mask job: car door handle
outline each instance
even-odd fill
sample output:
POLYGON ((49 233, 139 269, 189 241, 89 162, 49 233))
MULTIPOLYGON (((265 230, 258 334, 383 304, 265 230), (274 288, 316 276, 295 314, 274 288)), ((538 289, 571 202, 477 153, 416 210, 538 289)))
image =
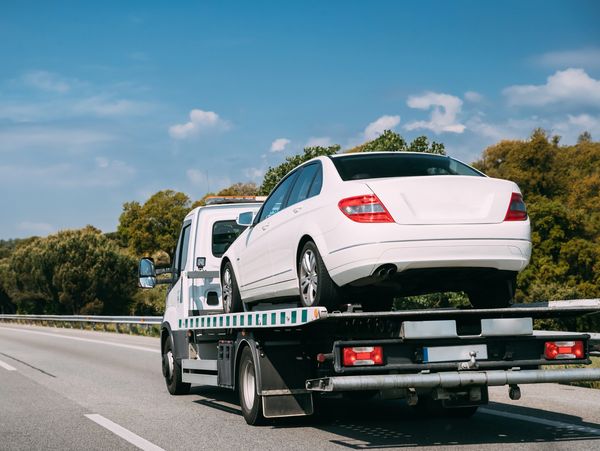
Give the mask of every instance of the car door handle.
POLYGON ((302 207, 297 207, 293 209, 293 213, 295 214, 299 213, 302 209, 302 207))
POLYGON ((267 230, 269 228, 269 224, 265 224, 261 227, 263 231, 267 230))

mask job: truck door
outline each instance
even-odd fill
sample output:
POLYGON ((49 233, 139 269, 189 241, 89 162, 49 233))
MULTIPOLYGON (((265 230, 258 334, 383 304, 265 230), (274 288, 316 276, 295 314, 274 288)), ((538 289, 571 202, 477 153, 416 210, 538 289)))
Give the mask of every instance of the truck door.
POLYGON ((175 307, 178 318, 182 318, 187 317, 188 304, 187 296, 183 296, 187 287, 185 287, 189 282, 184 276, 187 265, 189 246, 190 236, 192 221, 184 221, 177 246, 173 263, 173 284, 167 296, 167 303, 168 307, 175 307))

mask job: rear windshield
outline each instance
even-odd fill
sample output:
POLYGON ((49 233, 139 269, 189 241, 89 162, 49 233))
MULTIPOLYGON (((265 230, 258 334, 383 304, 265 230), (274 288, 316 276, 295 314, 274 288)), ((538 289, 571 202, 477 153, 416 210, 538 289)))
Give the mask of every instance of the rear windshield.
POLYGON ((214 256, 220 258, 226 252, 229 247, 235 240, 245 229, 247 227, 238 225, 235 220, 229 220, 225 221, 218 221, 214 223, 212 234, 212 252, 214 256))
POLYGON ((343 181, 351 180, 394 177, 405 177, 439 175, 451 175, 484 176, 479 172, 460 162, 449 157, 430 154, 415 154, 396 152, 385 154, 358 154, 331 158, 343 181))

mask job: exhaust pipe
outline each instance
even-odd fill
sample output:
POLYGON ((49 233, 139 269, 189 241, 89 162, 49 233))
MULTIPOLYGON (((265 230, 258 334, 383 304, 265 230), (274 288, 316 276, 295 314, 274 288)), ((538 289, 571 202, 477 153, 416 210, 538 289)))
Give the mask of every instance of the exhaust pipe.
POLYGON ((376 269, 373 274, 376 277, 381 279, 385 279, 389 278, 394 275, 397 271, 397 269, 396 265, 392 264, 384 264, 376 269))

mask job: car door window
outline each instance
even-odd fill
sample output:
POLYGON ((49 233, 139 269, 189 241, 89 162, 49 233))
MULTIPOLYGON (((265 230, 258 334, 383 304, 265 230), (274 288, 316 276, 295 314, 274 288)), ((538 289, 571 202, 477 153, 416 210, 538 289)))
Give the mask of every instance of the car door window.
POLYGON ((284 205, 290 188, 298 175, 298 171, 296 171, 282 181, 265 202, 262 209, 259 222, 275 214, 284 208, 284 205))
POLYGON ((312 181, 308 194, 308 198, 313 197, 319 194, 321 190, 322 185, 323 177, 322 167, 320 163, 317 166, 317 171, 312 181))
POLYGON ((286 207, 302 201, 309 197, 309 190, 317 172, 319 165, 315 163, 303 167, 300 172, 292 189, 286 207))

